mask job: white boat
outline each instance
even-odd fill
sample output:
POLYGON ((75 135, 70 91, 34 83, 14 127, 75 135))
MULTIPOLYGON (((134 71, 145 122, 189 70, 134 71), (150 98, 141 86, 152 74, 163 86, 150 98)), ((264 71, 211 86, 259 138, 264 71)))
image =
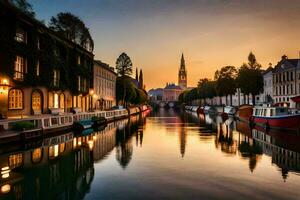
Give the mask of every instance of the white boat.
POLYGON ((224 113, 229 114, 227 115, 232 115, 232 116, 236 114, 237 111, 235 107, 231 106, 227 106, 225 107, 224 108, 224 113))

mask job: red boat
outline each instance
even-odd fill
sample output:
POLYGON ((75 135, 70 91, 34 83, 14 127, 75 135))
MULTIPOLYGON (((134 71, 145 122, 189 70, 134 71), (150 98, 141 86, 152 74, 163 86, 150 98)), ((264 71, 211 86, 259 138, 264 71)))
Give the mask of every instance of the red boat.
POLYGON ((251 120, 255 125, 262 126, 266 128, 273 128, 289 130, 299 130, 300 128, 300 112, 296 110, 292 110, 288 108, 284 107, 255 107, 253 110, 253 115, 251 119, 251 120))
POLYGON ((243 121, 249 122, 250 118, 251 119, 253 111, 253 107, 252 105, 248 105, 244 104, 246 105, 241 105, 238 110, 237 115, 240 120, 243 121))

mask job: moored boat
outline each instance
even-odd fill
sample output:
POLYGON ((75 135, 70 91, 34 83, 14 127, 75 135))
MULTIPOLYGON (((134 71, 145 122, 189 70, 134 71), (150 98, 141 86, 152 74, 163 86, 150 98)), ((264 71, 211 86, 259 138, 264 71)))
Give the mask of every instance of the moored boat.
POLYGON ((251 119, 251 122, 255 124, 255 125, 262 126, 266 128, 273 128, 289 130, 299 130, 300 126, 300 113, 298 110, 294 110, 284 107, 265 107, 261 106, 263 107, 255 107, 253 110, 253 115, 251 119))
POLYGON ((252 116, 253 112, 253 106, 251 105, 244 104, 246 105, 241 105, 238 110, 237 113, 237 117, 240 119, 238 120, 249 122, 252 116))
POLYGON ((232 106, 225 106, 224 109, 224 113, 228 114, 230 116, 234 116, 236 113, 236 108, 232 106))

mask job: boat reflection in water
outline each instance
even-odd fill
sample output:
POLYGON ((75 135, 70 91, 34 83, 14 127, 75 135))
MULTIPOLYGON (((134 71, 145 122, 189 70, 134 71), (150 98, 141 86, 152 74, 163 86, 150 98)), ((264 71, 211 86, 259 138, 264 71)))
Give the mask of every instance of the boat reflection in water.
POLYGON ((94 177, 94 164, 106 158, 109 153, 117 146, 117 153, 116 158, 122 167, 126 167, 130 161, 132 154, 132 142, 130 137, 135 132, 138 136, 140 145, 142 145, 144 116, 137 115, 132 118, 114 122, 109 124, 104 130, 95 132, 89 135, 75 137, 72 132, 35 142, 34 144, 25 144, 21 149, 16 149, 12 152, 5 152, 5 149, 1 150, 0 161, 1 176, 0 179, 0 199, 83 199, 85 195, 89 190, 94 177))
POLYGON ((110 123, 105 129, 90 133, 84 132, 79 135, 75 135, 71 132, 31 143, 6 146, 0 147, 0 199, 141 199, 145 198, 154 199, 290 199, 299 197, 300 175, 300 137, 294 133, 280 132, 271 129, 267 131, 259 127, 250 128, 247 123, 236 121, 228 116, 200 115, 190 112, 181 112, 171 109, 159 109, 155 112, 132 116, 131 118, 110 123))
MULTIPOLYGON (((215 123, 215 126, 218 126, 215 142, 215 146, 223 152, 229 155, 236 155, 237 153, 244 159, 249 159, 249 168, 252 173, 263 154, 271 157, 272 164, 275 164, 282 173, 282 178, 286 181, 289 171, 298 174, 300 173, 300 136, 293 132, 282 131, 273 129, 267 129, 257 126, 251 129, 248 123, 233 120, 232 117, 224 121, 215 119, 208 119, 208 124, 215 123)), ((202 115, 199 119, 203 119, 202 115)))

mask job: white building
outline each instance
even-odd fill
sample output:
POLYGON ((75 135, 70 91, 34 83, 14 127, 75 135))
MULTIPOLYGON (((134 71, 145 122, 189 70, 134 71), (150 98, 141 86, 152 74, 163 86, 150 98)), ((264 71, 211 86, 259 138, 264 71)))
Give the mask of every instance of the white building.
POLYGON ((116 81, 117 75, 114 71, 114 69, 107 64, 97 60, 94 61, 93 76, 93 85, 94 89, 93 93, 93 106, 94 108, 99 110, 108 109, 116 105, 116 81))
POLYGON ((290 59, 289 60, 287 56, 282 56, 282 58, 274 68, 273 73, 273 89, 274 103, 278 105, 279 106, 286 106, 294 108, 296 107, 299 108, 299 103, 300 98, 298 97, 300 94, 300 59, 290 59))
POLYGON ((261 94, 261 99, 263 103, 272 103, 274 102, 273 95, 273 68, 271 66, 263 73, 264 85, 264 91, 262 95, 261 94))

